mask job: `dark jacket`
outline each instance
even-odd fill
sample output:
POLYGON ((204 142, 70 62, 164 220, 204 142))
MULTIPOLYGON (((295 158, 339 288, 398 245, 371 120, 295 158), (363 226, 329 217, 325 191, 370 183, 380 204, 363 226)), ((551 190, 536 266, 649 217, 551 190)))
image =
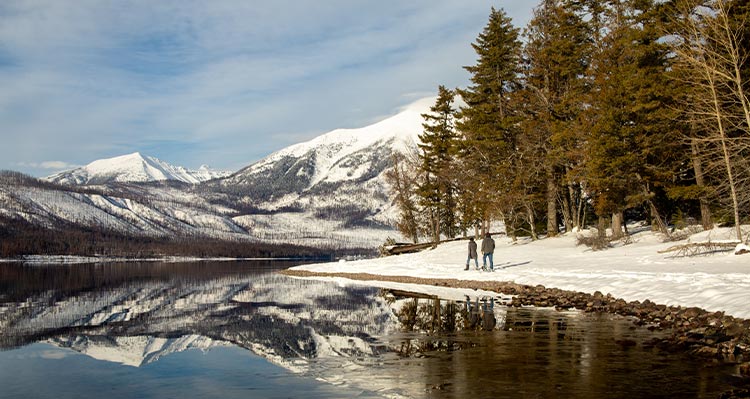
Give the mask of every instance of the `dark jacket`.
POLYGON ((482 253, 484 254, 493 253, 495 248, 495 244, 494 240, 490 237, 485 237, 482 242, 481 249, 482 253))
POLYGON ((469 257, 472 259, 477 259, 478 255, 477 254, 477 244, 474 240, 470 240, 468 244, 469 257))

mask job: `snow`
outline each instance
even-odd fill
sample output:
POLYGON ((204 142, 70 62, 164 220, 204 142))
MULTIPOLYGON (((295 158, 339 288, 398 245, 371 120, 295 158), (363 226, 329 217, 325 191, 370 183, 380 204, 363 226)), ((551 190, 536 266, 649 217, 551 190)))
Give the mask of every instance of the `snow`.
MULTIPOLYGON (((686 242, 665 242, 661 236, 647 228, 638 229, 633 225, 629 243, 617 243, 607 250, 593 251, 584 245, 576 246, 578 234, 571 233, 535 241, 520 239, 515 243, 504 235, 494 236, 497 246, 494 254, 495 272, 491 273, 474 270, 464 271, 468 241, 457 241, 441 244, 437 248, 418 253, 363 260, 298 266, 293 269, 332 273, 366 273, 379 275, 487 281, 511 281, 519 284, 536 285, 588 293, 600 292, 630 301, 648 299, 656 303, 701 308, 711 311, 723 311, 736 317, 750 318, 750 255, 735 255, 734 251, 694 257, 677 257, 672 253, 658 253, 674 245, 686 242)), ((716 228, 707 232, 699 233, 690 237, 689 242, 731 240, 732 229, 716 228)))
POLYGON ((175 166, 151 156, 145 156, 136 151, 135 153, 106 159, 96 160, 83 167, 58 173, 46 178, 51 181, 69 184, 88 184, 105 181, 124 182, 146 182, 168 180, 174 180, 192 184, 230 175, 232 172, 213 170, 204 164, 197 170, 190 170, 180 166, 175 166))
POLYGON ((210 170, 205 164, 196 172, 138 153, 94 161, 83 167, 51 176, 47 180, 65 184, 88 185, 91 191, 69 191, 42 186, 0 187, 0 215, 10 219, 19 217, 35 225, 58 225, 64 222, 87 227, 92 226, 130 235, 158 237, 181 235, 285 244, 290 243, 328 248, 375 248, 391 237, 402 238, 392 227, 399 211, 387 197, 388 186, 383 172, 391 151, 406 152, 416 149, 423 122, 421 114, 426 113, 434 102, 434 97, 419 100, 405 107, 397 114, 374 124, 356 129, 337 129, 304 143, 297 144, 277 152, 231 176, 210 170), (244 207, 233 208, 232 197, 212 191, 213 183, 190 189, 180 185, 141 185, 137 183, 168 180, 196 183, 220 176, 228 176, 216 184, 249 191, 242 201, 263 213, 244 215, 244 207), (288 164, 293 165, 286 172, 302 174, 298 177, 281 175, 282 187, 293 187, 292 192, 280 191, 267 198, 253 198, 253 187, 242 187, 243 182, 263 184, 270 178, 257 176, 270 172, 281 173, 288 164), (112 185, 112 182, 136 183, 112 185), (285 207, 303 212, 290 212, 285 207))
POLYGON ((87 336, 72 336, 66 339, 61 337, 47 342, 58 346, 63 345, 71 348, 94 359, 117 363, 132 367, 139 367, 156 361, 160 358, 173 353, 180 352, 190 349, 199 349, 205 352, 216 347, 229 346, 229 343, 213 340, 209 338, 197 335, 185 335, 178 338, 161 338, 149 336, 116 337, 107 337, 107 344, 93 343, 87 336))
POLYGON ((315 174, 311 180, 310 187, 322 181, 329 182, 334 182, 357 179, 364 170, 358 170, 367 165, 358 165, 352 170, 340 162, 362 151, 366 152, 378 143, 390 142, 391 148, 395 151, 402 152, 415 148, 419 140, 418 136, 423 130, 422 125, 424 121, 421 114, 429 112, 429 107, 434 103, 435 97, 427 97, 419 100, 407 106, 397 114, 374 124, 362 128, 352 129, 337 129, 317 137, 309 141, 290 146, 274 153, 252 165, 249 169, 249 173, 258 173, 268 169, 276 162, 285 157, 301 158, 310 153, 315 153, 315 174))

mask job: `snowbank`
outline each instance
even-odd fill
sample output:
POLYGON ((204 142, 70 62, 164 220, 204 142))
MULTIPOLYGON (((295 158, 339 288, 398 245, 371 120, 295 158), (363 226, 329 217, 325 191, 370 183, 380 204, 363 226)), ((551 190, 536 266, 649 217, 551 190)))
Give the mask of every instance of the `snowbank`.
POLYGON ((613 248, 601 251, 593 251, 584 246, 576 246, 577 235, 571 234, 535 241, 521 241, 514 243, 504 235, 495 237, 497 247, 494 256, 496 272, 492 273, 474 270, 464 271, 467 241, 448 242, 434 249, 417 253, 375 259, 299 266, 293 269, 332 273, 367 273, 379 275, 410 276, 426 278, 452 278, 483 281, 512 281, 520 284, 537 285, 590 293, 597 291, 630 301, 648 299, 656 303, 698 307, 711 311, 723 311, 735 317, 750 318, 750 255, 736 255, 731 251, 702 256, 676 257, 672 254, 658 252, 680 243, 731 239, 731 229, 716 229, 691 236, 688 241, 664 242, 661 236, 646 229, 632 227, 630 244, 616 243, 613 248))

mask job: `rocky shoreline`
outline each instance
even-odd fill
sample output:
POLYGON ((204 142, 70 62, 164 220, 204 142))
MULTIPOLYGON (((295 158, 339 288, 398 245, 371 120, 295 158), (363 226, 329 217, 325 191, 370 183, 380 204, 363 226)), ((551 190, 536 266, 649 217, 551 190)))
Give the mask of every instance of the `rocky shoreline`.
MULTIPOLYGON (((448 279, 437 279, 402 276, 387 276, 362 273, 325 273, 296 270, 283 270, 283 274, 301 277, 341 277, 355 280, 370 281, 381 281, 462 288, 487 290, 514 297, 509 306, 524 306, 553 307, 560 310, 567 309, 576 309, 586 312, 604 312, 633 318, 635 324, 652 329, 666 330, 672 332, 664 338, 656 338, 647 344, 665 351, 685 351, 711 362, 727 362, 737 364, 740 375, 750 379, 750 320, 738 318, 719 312, 711 312, 695 307, 667 306, 649 301, 628 301, 598 292, 592 294, 545 287, 541 285, 533 286, 518 284, 511 282, 494 282, 448 279)), ((734 395, 721 397, 750 397, 750 391, 744 391, 738 396, 734 395)))

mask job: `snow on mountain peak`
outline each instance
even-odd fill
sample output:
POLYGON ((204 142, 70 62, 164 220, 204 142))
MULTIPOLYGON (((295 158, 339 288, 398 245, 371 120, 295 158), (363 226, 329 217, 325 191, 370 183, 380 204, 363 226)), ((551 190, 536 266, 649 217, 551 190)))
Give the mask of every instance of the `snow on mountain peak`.
POLYGON ((143 155, 138 151, 130 154, 94 161, 83 167, 58 173, 45 178, 50 181, 66 184, 100 184, 112 182, 145 182, 171 180, 194 184, 211 179, 228 176, 230 172, 210 170, 206 167, 198 170, 190 170, 180 166, 174 166, 157 158, 143 155))
POLYGON ((259 173, 271 167, 276 162, 287 157, 299 158, 311 153, 315 154, 315 174, 310 181, 312 185, 324 180, 328 181, 338 180, 333 174, 332 168, 342 160, 360 151, 380 145, 389 145, 393 151, 405 152, 416 147, 423 129, 423 114, 428 112, 435 99, 434 97, 427 97, 414 102, 404 107, 396 114, 366 127, 349 129, 336 129, 305 142, 296 144, 276 152, 250 166, 246 171, 250 173, 259 173))

